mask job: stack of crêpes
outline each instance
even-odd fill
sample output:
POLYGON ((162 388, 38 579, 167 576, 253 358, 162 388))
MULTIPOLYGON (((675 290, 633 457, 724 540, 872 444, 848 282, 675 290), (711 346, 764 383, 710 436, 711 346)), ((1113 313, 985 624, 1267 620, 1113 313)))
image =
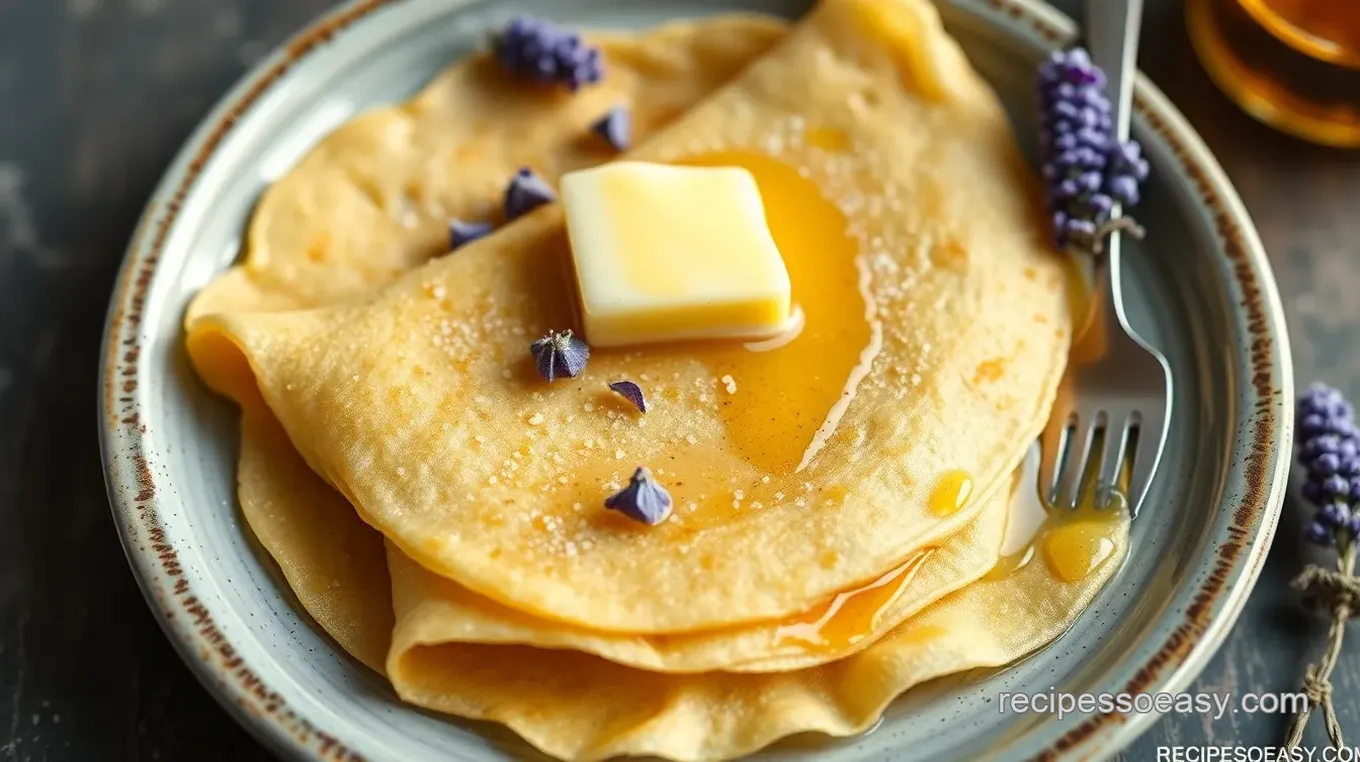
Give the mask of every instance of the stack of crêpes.
POLYGON ((995 95, 974 71, 926 0, 827 0, 796 25, 748 15, 679 22, 635 34, 587 34, 603 53, 604 79, 573 92, 521 82, 487 53, 454 65, 409 102, 368 112, 338 129, 265 193, 250 225, 245 260, 200 292, 187 314, 189 352, 203 380, 242 407, 239 495, 242 513, 308 613, 346 652, 387 677, 403 700, 432 710, 504 723, 546 753, 572 761, 645 753, 678 760, 733 758, 802 730, 842 736, 870 728, 895 696, 932 677, 1009 663, 1060 636, 1114 572, 1126 549, 1127 526, 1117 512, 1016 521, 1011 506, 1027 451, 1044 425, 1066 365, 1073 326, 1066 265, 1050 246, 1036 188, 995 95), (715 342, 595 349, 581 374, 548 382, 537 372, 529 343, 552 330, 579 329, 562 204, 550 203, 508 222, 499 207, 508 180, 527 165, 553 186, 564 173, 619 159, 741 166, 755 177, 805 325, 794 339, 772 347, 715 342), (603 505, 644 465, 674 502, 667 519, 652 526, 603 505), (635 149, 622 154, 589 133, 599 115, 623 107, 631 116, 635 149), (448 253, 448 224, 451 219, 493 221, 495 232, 448 253), (646 413, 610 385, 631 379, 647 397, 646 413))

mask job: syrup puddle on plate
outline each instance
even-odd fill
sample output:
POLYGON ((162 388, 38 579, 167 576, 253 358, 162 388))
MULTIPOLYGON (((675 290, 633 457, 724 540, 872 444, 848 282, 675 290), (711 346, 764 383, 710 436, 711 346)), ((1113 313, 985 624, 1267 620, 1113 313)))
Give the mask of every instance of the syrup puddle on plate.
POLYGON ((1127 523, 1127 507, 1122 493, 1116 490, 1112 496, 1113 505, 1099 510, 1094 506, 1092 490, 1086 490, 1086 495, 1075 510, 1061 510, 1047 506, 1040 498, 1037 487, 1040 452, 1037 442, 1027 453, 1021 470, 1019 485, 1012 503, 999 561, 984 578, 988 580, 1004 579, 1037 561, 1045 564, 1048 573, 1061 582, 1076 582, 1091 574, 1113 555, 1117 547, 1115 539, 1127 523))

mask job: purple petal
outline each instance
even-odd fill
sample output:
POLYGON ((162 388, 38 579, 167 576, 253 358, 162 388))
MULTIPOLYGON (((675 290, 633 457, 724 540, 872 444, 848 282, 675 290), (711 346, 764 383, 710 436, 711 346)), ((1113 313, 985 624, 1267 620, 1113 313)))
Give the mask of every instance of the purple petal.
POLYGON ((609 383, 609 388, 632 403, 641 413, 646 413, 649 407, 642 390, 636 383, 626 380, 609 383))
POLYGON ((630 114, 624 107, 616 107, 609 110, 602 118, 592 125, 592 132, 604 139, 611 147, 620 152, 628 150, 631 139, 631 119, 630 114))
POLYGON ((507 220, 513 220, 535 209, 556 199, 556 194, 542 178, 526 167, 519 170, 506 189, 504 200, 504 212, 507 220))
POLYGON ((466 222, 455 218, 449 222, 450 242, 450 250, 455 250, 471 242, 490 234, 494 229, 490 223, 466 222))

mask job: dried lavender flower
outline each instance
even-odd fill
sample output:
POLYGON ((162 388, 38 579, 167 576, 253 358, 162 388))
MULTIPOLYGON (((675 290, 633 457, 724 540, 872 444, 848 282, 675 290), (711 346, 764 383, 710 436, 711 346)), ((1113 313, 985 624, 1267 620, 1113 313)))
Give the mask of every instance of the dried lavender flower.
POLYGON ((522 167, 510 181, 504 195, 504 212, 507 220, 513 220, 535 209, 556 199, 556 194, 547 182, 527 167, 522 167))
POLYGON ((1356 613, 1355 591, 1360 585, 1355 569, 1360 552, 1360 445, 1353 407, 1339 390, 1316 383, 1299 395, 1295 412, 1297 463, 1306 470, 1302 493, 1317 509, 1312 520, 1305 526, 1304 535, 1309 542, 1337 548, 1333 569, 1309 563, 1290 585, 1301 593, 1306 604, 1329 613, 1331 621, 1327 646, 1321 659, 1307 666, 1301 687, 1310 700, 1297 710, 1290 723, 1284 748, 1293 750, 1301 744, 1311 712, 1317 707, 1327 719, 1327 732, 1334 746, 1345 745, 1336 721, 1330 677, 1340 657, 1346 622, 1356 613))
POLYGON ((609 383, 609 388, 636 406, 640 412, 645 413, 648 411, 648 406, 642 390, 639 385, 631 381, 625 380, 609 383))
POLYGON ((615 510, 633 519, 649 525, 656 525, 662 522, 669 516, 672 506, 672 500, 667 491, 654 481, 649 471, 644 467, 639 467, 631 477, 629 485, 619 492, 605 500, 605 508, 615 510))
POLYGON ((1295 427, 1300 443, 1296 461, 1307 472, 1300 494, 1317 509, 1313 521, 1305 528, 1305 535, 1311 541, 1326 545, 1350 543, 1360 536, 1360 517, 1355 510, 1360 494, 1360 435, 1354 419, 1355 409, 1338 390, 1315 383, 1299 396, 1295 414, 1295 427))
POLYGON ((546 381, 551 382, 560 377, 575 377, 584 369, 590 354, 588 345, 570 330, 559 332, 550 332, 545 336, 531 343, 530 351, 535 361, 538 372, 546 381))
POLYGON ((455 250, 467 244, 490 234, 494 229, 490 223, 466 222, 455 218, 449 221, 450 245, 450 251, 455 250))
POLYGON ((623 152, 629 148, 631 140, 631 115, 624 107, 619 106, 611 109, 591 127, 592 132, 599 136, 617 151, 623 152))
POLYGON ((603 62, 600 50, 585 43, 579 34, 558 26, 549 20, 525 16, 519 16, 511 20, 494 42, 494 54, 499 63, 508 71, 522 78, 546 84, 562 85, 574 92, 584 85, 597 83, 604 77, 603 62))
POLYGON ((1136 140, 1121 143, 1114 138, 1112 106, 1105 91, 1106 75, 1091 62, 1088 52, 1080 47, 1054 53, 1039 69, 1039 93, 1041 120, 1042 171, 1056 240, 1059 246, 1099 254, 1106 236, 1119 227, 1141 236, 1142 230, 1129 218, 1110 219, 1115 203, 1130 207, 1140 200, 1140 184, 1147 178, 1149 167, 1136 140))

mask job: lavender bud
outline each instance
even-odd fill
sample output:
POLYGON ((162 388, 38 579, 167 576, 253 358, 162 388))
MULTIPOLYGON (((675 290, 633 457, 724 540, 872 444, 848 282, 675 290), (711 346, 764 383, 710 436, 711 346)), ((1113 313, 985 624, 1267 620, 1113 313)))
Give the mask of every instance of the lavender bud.
POLYGON ((590 356, 589 347, 583 340, 575 336, 571 330, 560 332, 552 332, 530 344, 530 351, 540 375, 549 383, 560 377, 575 377, 583 370, 590 356))
POLYGON ((1312 460, 1309 470, 1312 475, 1318 477, 1331 475, 1336 473, 1340 465, 1340 460, 1339 456, 1333 453, 1325 453, 1312 460))
POLYGON ((630 479, 629 485, 619 492, 605 500, 605 508, 619 512, 637 521, 653 526, 659 524, 669 516, 672 506, 672 499, 665 489, 655 482, 646 468, 639 467, 630 479))
POLYGON ((1344 527, 1351 517, 1349 509, 1344 503, 1331 502, 1323 505, 1318 511, 1315 518, 1318 522, 1333 529, 1344 527))
POLYGON ((1339 474, 1336 474, 1323 478, 1318 484, 1322 500, 1335 500, 1344 499, 1349 495, 1350 489, 1350 482, 1348 478, 1339 474))
POLYGON ((1125 175, 1112 178, 1109 184, 1109 194, 1125 205, 1136 205, 1139 200, 1139 187, 1136 179, 1131 176, 1125 175))
POLYGON ((1331 532, 1327 528, 1317 521, 1313 521, 1308 524, 1305 529, 1305 537, 1309 542, 1321 545, 1331 545, 1333 537, 1331 532))

